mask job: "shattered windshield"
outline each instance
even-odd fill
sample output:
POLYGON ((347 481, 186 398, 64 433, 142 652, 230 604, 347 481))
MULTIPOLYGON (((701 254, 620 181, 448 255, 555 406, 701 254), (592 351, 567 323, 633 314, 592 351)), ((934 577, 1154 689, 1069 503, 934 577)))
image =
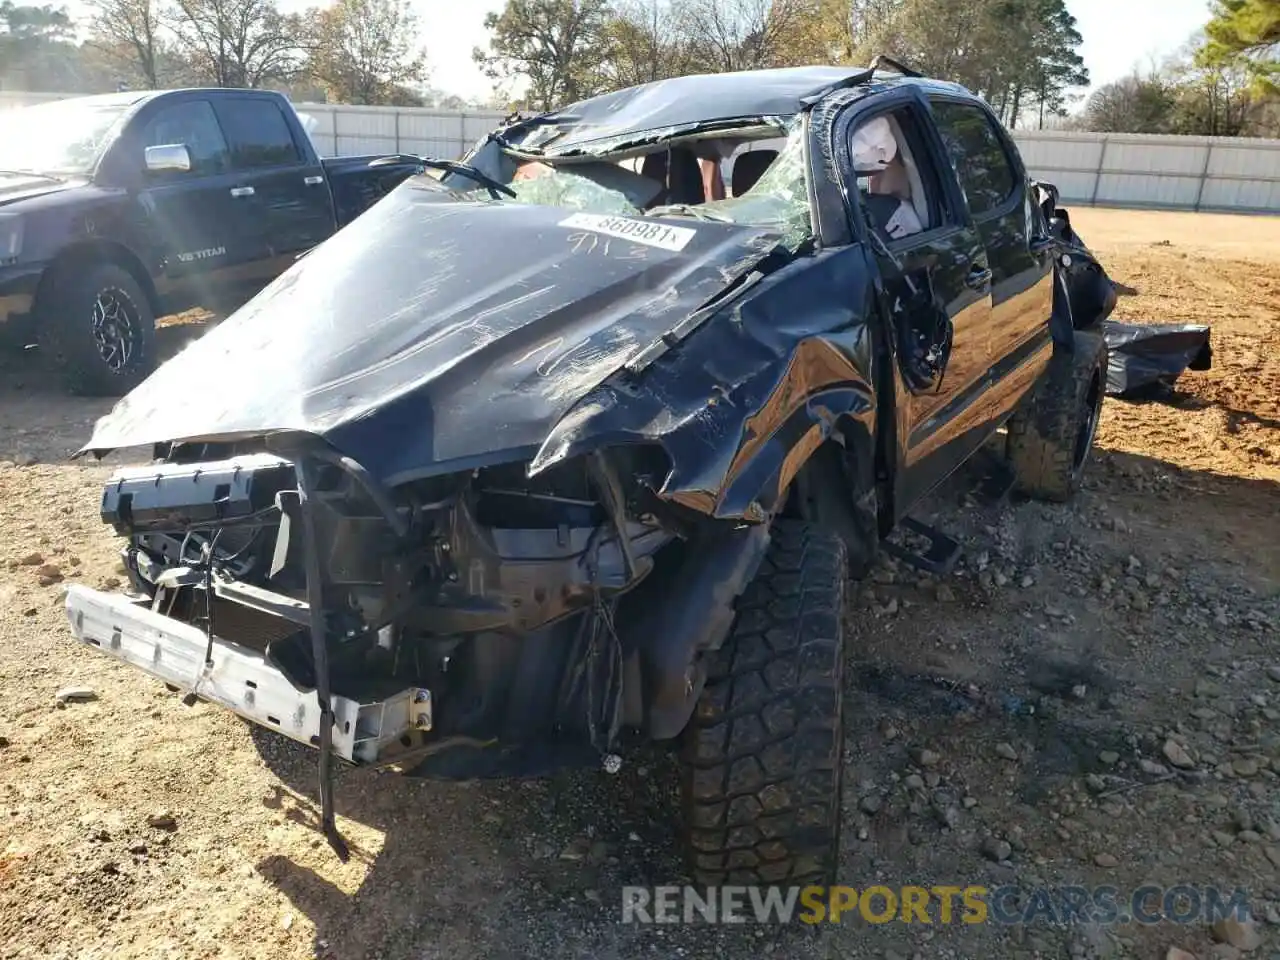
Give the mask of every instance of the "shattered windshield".
POLYGON ((115 123, 129 108, 129 102, 117 101, 103 102, 76 99, 0 111, 0 170, 57 174, 86 174, 90 172, 115 123))
MULTIPOLYGON (((798 125, 791 132, 776 159, 764 172, 752 187, 740 196, 705 203, 689 209, 708 218, 775 229, 784 235, 784 245, 793 249, 811 234, 810 210, 805 173, 804 142, 802 133, 798 125)), ((650 211, 650 215, 662 216, 664 207, 650 211)))
POLYGON ((488 192, 480 187, 463 192, 468 200, 550 206, 597 214, 699 219, 768 228, 782 233, 784 246, 795 250, 811 233, 803 133, 799 123, 793 124, 777 157, 753 185, 739 196, 699 203, 652 205, 653 199, 666 192, 662 185, 614 163, 558 164, 541 161, 521 162, 508 184, 516 196, 492 201, 488 192))

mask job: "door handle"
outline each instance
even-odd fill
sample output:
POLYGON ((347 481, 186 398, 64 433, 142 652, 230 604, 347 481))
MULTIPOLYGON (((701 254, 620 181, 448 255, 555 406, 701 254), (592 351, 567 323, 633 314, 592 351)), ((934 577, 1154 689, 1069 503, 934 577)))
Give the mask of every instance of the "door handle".
POLYGON ((324 181, 324 177, 317 175, 309 176, 304 178, 304 185, 321 185, 324 181))
POLYGON ((230 195, 233 197, 242 197, 254 195, 255 191, 252 186, 244 186, 242 187, 235 187, 230 189, 230 195))
POLYGON ((965 277, 965 282, 968 287, 975 290, 983 290, 989 286, 994 275, 990 269, 975 265, 965 277))

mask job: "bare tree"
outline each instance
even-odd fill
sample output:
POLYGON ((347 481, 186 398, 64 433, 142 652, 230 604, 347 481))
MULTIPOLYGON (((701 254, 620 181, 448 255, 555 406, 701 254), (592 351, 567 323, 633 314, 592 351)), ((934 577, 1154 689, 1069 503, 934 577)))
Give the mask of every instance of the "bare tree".
POLYGON ((92 42, 110 59, 125 64, 138 75, 147 88, 154 89, 159 87, 159 61, 161 46, 158 35, 161 28, 161 13, 154 0, 85 0, 92 13, 91 20, 92 42))
POLYGON ((367 104, 385 104, 402 97, 405 87, 422 82, 426 76, 425 56, 418 43, 417 21, 406 0, 339 0, 332 6, 313 12, 309 26, 311 37, 310 71, 326 88, 331 98, 344 103, 367 104))
POLYGON ((286 79, 296 74, 301 64, 303 25, 298 17, 281 15, 271 0, 176 0, 170 23, 182 52, 196 70, 210 82, 222 87, 258 87, 268 81, 286 79))
POLYGON ((680 75, 697 69, 689 40, 682 32, 668 0, 620 0, 612 4, 603 30, 608 54, 600 66, 609 87, 620 88, 680 75))
POLYGON ((1176 106, 1175 93, 1165 79, 1156 73, 1144 77, 1136 74, 1097 88, 1085 105, 1084 118, 1087 129, 1098 132, 1121 132, 1164 133, 1169 132, 1176 106))
POLYGON ((805 0, 679 0, 676 7, 681 29, 688 38, 705 69, 714 72, 736 71, 778 65, 783 39, 801 29, 811 5, 805 0))

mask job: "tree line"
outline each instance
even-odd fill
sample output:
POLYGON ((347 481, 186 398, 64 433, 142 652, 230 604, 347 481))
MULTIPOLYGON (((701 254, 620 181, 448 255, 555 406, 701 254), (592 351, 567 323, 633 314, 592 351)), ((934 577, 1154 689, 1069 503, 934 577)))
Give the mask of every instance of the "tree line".
POLYGON ((488 16, 489 44, 472 55, 500 88, 524 88, 528 108, 548 109, 618 87, 685 74, 804 64, 866 64, 878 53, 888 54, 925 74, 959 82, 985 98, 1009 126, 1071 126, 1102 131, 1124 130, 1215 135, 1275 135, 1280 128, 1280 65, 1280 0, 1216 0, 1213 18, 1186 50, 1155 69, 1100 87, 1068 121, 1069 107, 1080 102, 1091 79, 1079 51, 1083 38, 1064 0, 507 0, 502 11, 488 16))
MULTIPOLYGON (((1101 87, 1082 100, 1091 79, 1079 52, 1083 39, 1065 0, 509 0, 486 20, 489 41, 472 55, 494 84, 492 106, 549 109, 616 88, 684 74, 809 64, 866 64, 877 54, 888 54, 931 76, 957 81, 985 97, 1009 126, 1076 126, 1094 130, 1225 135, 1275 135, 1280 128, 1280 0, 1214 0, 1213 18, 1184 51, 1164 64, 1101 87)), ((355 103, 473 105, 432 91, 418 23, 407 0, 336 0, 329 5, 286 16, 272 0, 85 0, 91 11, 87 39, 76 39, 75 26, 62 8, 0 2, 0 85, 57 91, 189 85, 273 86, 297 97, 355 103)))
POLYGON ((272 0, 88 0, 87 38, 80 41, 65 9, 48 6, 22 6, 5 0, 0 3, 0 87, 57 92, 93 92, 123 88, 161 88, 183 86, 262 87, 284 89, 303 98, 352 103, 420 104, 428 94, 420 89, 427 76, 425 52, 419 40, 419 26, 408 0, 341 0, 297 14, 283 14, 272 0))
POLYGON ((1217 0, 1211 21, 1187 46, 1164 62, 1097 89, 1089 98, 1076 125, 1093 131, 1226 136, 1280 136, 1280 0, 1217 0))
POLYGON ((1087 85, 1090 79, 1078 51, 1082 38, 1063 0, 509 0, 502 11, 488 16, 489 45, 472 54, 497 85, 523 83, 530 108, 546 109, 621 86, 694 72, 717 72, 803 64, 867 64, 876 53, 890 54, 925 73, 961 82, 986 98, 1011 123, 1030 113, 1045 116, 1063 113, 1071 90, 1087 85))

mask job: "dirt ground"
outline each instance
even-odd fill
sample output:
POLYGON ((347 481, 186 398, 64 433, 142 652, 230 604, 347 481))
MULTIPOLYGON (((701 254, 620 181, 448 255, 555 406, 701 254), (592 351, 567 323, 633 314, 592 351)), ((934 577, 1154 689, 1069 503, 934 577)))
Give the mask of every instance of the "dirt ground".
MULTIPOLYGON (((340 826, 356 852, 343 866, 317 836, 313 754, 205 704, 188 708, 160 685, 71 642, 60 602, 63 581, 117 586, 117 545, 96 517, 101 484, 113 466, 66 460, 109 404, 64 397, 28 357, 0 371, 0 733, 0 957, 449 958, 573 957, 896 958, 1165 957, 1175 945, 1199 958, 1280 957, 1280 239, 1280 220, 1079 210, 1076 225, 1128 291, 1117 314, 1127 321, 1204 321, 1213 325, 1214 370, 1184 375, 1174 396, 1155 402, 1108 401, 1087 488, 1072 506, 977 503, 958 481, 935 495, 923 513, 965 542, 962 566, 942 584, 885 562, 856 592, 848 680, 844 883, 1015 887, 1026 902, 1044 887, 1113 885, 1125 896, 1144 883, 1245 890, 1258 925, 1218 944, 1204 924, 871 925, 848 917, 840 926, 659 927, 619 923, 622 885, 680 883, 672 757, 657 749, 629 758, 618 776, 579 771, 529 783, 440 784, 345 770, 336 789, 340 826), (55 690, 90 686, 96 700, 56 708, 55 690), (168 829, 147 823, 164 811, 168 829)), ((181 321, 163 331, 171 350, 201 327, 181 321)))

